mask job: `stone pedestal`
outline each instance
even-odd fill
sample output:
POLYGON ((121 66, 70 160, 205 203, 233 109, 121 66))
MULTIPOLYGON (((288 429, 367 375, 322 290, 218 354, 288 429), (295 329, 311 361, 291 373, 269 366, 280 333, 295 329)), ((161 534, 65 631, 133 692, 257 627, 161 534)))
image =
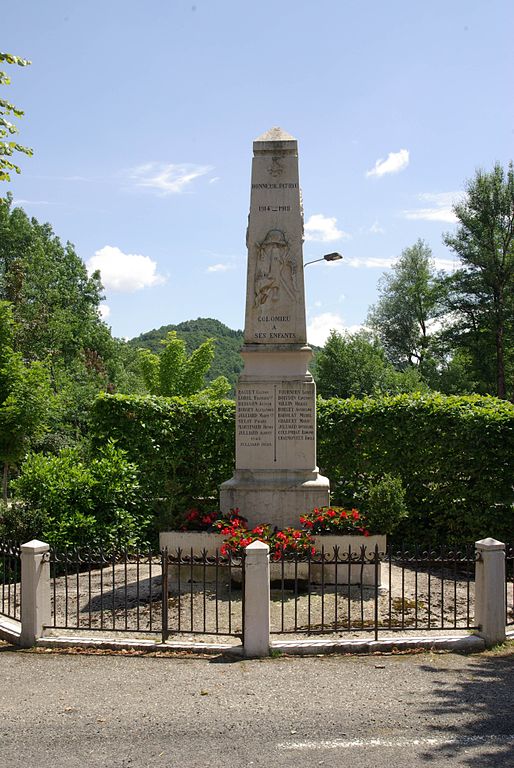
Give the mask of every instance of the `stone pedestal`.
POLYGON ((307 344, 303 271, 303 212, 299 184, 297 141, 280 129, 273 129, 254 142, 249 224, 247 234, 248 260, 244 346, 242 350, 244 369, 238 381, 236 420, 236 468, 234 476, 222 485, 220 491, 220 507, 224 514, 237 507, 250 526, 268 522, 281 528, 291 525, 298 526, 300 516, 316 507, 329 504, 329 481, 319 474, 316 464, 316 402, 315 383, 307 367, 313 353, 307 344))

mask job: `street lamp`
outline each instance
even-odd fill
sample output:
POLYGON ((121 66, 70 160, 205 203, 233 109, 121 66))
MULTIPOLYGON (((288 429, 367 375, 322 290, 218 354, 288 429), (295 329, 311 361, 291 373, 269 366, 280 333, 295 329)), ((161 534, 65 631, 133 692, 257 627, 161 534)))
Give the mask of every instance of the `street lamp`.
POLYGON ((324 260, 328 262, 336 261, 344 259, 340 253, 336 252, 331 253, 327 254, 320 258, 304 263, 304 267, 310 264, 322 261, 324 260))

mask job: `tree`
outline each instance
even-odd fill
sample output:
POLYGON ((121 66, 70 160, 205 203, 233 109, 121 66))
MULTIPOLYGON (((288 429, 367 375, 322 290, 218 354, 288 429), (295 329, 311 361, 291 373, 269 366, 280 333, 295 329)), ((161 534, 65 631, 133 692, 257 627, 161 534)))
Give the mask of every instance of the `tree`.
POLYGON ((20 353, 16 353, 13 348, 13 319, 10 305, 0 300, 0 461, 3 465, 2 482, 2 496, 6 501, 10 467, 14 464, 18 463, 24 456, 33 440, 41 435, 44 430, 50 396, 49 377, 45 367, 41 362, 25 363, 20 353))
POLYGON ((387 359, 383 348, 377 338, 364 331, 357 333, 344 335, 332 330, 322 350, 316 355, 314 374, 316 379, 318 394, 325 398, 336 397, 344 398, 382 393, 397 393, 427 389, 420 380, 417 370, 413 368, 398 373, 387 359))
POLYGON ((497 163, 490 173, 478 169, 474 178, 467 182, 465 200, 453 207, 460 226, 454 235, 447 233, 443 240, 460 258, 463 266, 449 281, 449 307, 456 319, 453 330, 455 341, 466 347, 474 359, 475 369, 493 365, 496 395, 503 399, 507 397, 506 368, 506 349, 511 357, 513 337, 514 297, 514 168, 511 161, 506 171, 497 163))
POLYGON ((95 397, 101 391, 113 391, 121 384, 126 391, 145 390, 133 373, 125 376, 125 344, 112 338, 110 331, 100 318, 98 309, 103 294, 99 272, 90 276, 71 243, 62 244, 48 223, 40 223, 34 218, 30 219, 22 209, 11 207, 12 197, 7 195, 6 204, 0 206, 0 300, 9 300, 14 321, 12 342, 14 351, 21 354, 24 360, 44 363, 51 375, 52 395, 49 405, 49 428, 38 448, 53 451, 81 440, 87 432, 89 413, 95 397))
POLYGON ((164 348, 158 356, 146 349, 139 351, 140 366, 144 381, 150 394, 169 397, 178 395, 186 397, 198 393, 202 393, 211 398, 218 399, 226 396, 230 389, 230 384, 223 375, 211 381, 205 388, 205 378, 211 365, 214 355, 214 339, 209 339, 203 343, 188 356, 186 350, 185 341, 177 336, 176 331, 170 331, 165 339, 161 342, 164 348))
POLYGON ((146 348, 157 355, 162 348, 161 343, 169 331, 176 331, 178 337, 185 341, 187 354, 190 354, 205 341, 210 338, 215 338, 216 342, 213 362, 206 376, 207 383, 219 376, 225 376, 229 381, 234 392, 238 376, 243 368, 243 363, 240 351, 243 344, 243 332, 239 330, 232 330, 219 321, 211 318, 198 318, 194 320, 190 320, 174 325, 168 325, 146 332, 128 342, 128 346, 134 349, 146 348))
POLYGON ((63 245, 48 223, 41 224, 34 218, 30 219, 21 208, 11 208, 11 197, 7 196, 7 204, 0 207, 0 298, 11 302, 16 325, 15 348, 30 360, 63 359, 70 362, 99 339, 99 328, 103 327, 98 314, 98 307, 102 297, 102 288, 99 274, 88 275, 85 265, 76 253, 71 243, 63 245))
POLYGON ((407 366, 417 365, 421 373, 432 352, 431 322, 437 317, 442 284, 435 273, 430 247, 423 240, 419 240, 414 245, 403 250, 399 259, 392 269, 391 273, 385 273, 379 284, 379 299, 376 305, 370 308, 367 322, 378 335, 385 349, 388 359, 396 366, 403 369, 407 366))
MULTIPOLYGON (((24 112, 5 99, 0 98, 0 181, 10 181, 10 176, 11 172, 21 173, 20 169, 13 161, 8 159, 13 156, 16 152, 25 154, 31 156, 33 153, 32 149, 18 143, 11 138, 18 133, 18 128, 9 118, 13 117, 18 118, 22 117, 24 112)), ((7 53, 0 52, 0 62, 4 62, 8 64, 13 64, 24 67, 31 64, 31 62, 14 55, 7 53)), ((11 81, 6 72, 0 70, 0 85, 9 85, 11 81)))

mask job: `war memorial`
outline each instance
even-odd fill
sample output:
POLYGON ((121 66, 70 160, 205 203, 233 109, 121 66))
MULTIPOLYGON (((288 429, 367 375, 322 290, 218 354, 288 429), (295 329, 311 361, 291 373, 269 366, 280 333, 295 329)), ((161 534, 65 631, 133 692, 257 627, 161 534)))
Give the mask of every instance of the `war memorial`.
POLYGON ((224 515, 238 507, 251 527, 266 520, 279 527, 298 524, 299 516, 317 507, 329 505, 329 480, 319 474, 316 462, 316 396, 314 379, 307 368, 313 353, 307 343, 303 259, 303 209, 299 177, 297 140, 279 128, 273 128, 253 142, 250 208, 247 236, 248 258, 243 356, 244 368, 238 380, 236 419, 236 459, 234 476, 221 485, 220 506, 224 515))

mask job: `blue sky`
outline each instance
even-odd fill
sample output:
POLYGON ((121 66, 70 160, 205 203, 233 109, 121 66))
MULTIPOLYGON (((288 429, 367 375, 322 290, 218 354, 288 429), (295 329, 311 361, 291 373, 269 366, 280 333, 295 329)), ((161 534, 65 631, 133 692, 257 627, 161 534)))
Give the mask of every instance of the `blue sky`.
POLYGON ((24 171, 9 184, 17 203, 37 219, 49 221, 62 239, 71 241, 86 264, 100 267, 105 287, 106 321, 117 336, 132 337, 152 328, 201 316, 217 318, 234 329, 243 327, 246 265, 245 233, 249 202, 252 139, 277 124, 298 138, 306 225, 305 262, 337 249, 345 255, 343 263, 311 265, 306 272, 309 341, 320 344, 330 328, 355 328, 364 322, 369 306, 376 300, 378 279, 406 247, 422 237, 431 246, 437 266, 451 268, 456 260, 442 243, 442 233, 454 228, 451 205, 479 166, 486 169, 513 159, 514 123, 514 4, 509 0, 432 0, 428 4, 409 0, 281 0, 145 0, 67 0, 13 0, 2 6, 1 49, 31 59, 30 68, 9 68, 13 83, 2 94, 25 110, 18 140, 34 148, 34 157, 19 159, 24 171))

